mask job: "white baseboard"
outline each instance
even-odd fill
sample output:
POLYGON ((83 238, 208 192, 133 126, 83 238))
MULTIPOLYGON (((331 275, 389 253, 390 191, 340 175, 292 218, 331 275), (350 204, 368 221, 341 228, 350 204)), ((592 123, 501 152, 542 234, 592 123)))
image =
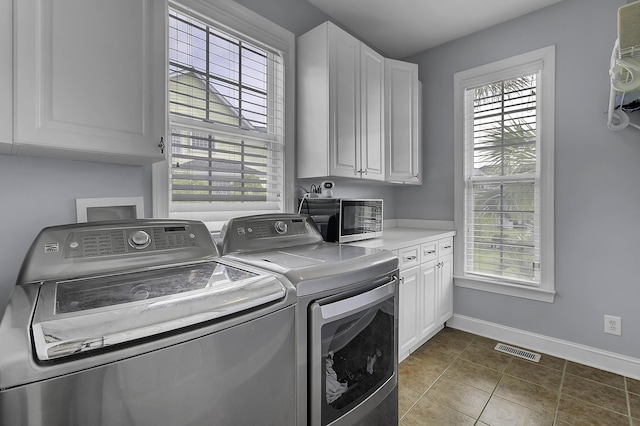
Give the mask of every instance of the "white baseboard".
POLYGON ((630 357, 575 343, 554 338, 469 317, 455 314, 452 318, 447 321, 447 326, 509 344, 551 355, 635 379, 640 381, 640 359, 630 357))

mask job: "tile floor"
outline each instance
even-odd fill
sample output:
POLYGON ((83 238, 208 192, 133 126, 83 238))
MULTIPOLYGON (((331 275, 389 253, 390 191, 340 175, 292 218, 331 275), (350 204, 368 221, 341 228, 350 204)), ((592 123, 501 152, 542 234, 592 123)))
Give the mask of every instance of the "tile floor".
POLYGON ((640 426, 640 381, 543 354, 539 364, 495 351, 496 341, 446 327, 399 365, 399 413, 401 426, 420 425, 556 425, 560 426, 573 425, 631 425, 640 426))

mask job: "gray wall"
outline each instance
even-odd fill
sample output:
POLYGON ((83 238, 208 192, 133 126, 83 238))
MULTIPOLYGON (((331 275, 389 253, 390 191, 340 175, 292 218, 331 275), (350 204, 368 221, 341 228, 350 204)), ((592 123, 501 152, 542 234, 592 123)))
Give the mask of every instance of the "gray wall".
POLYGON ((47 226, 76 222, 75 198, 113 197, 122 196, 143 196, 145 203, 145 216, 151 217, 151 167, 125 166, 76 161, 0 155, 0 223, 2 223, 2 236, 0 240, 0 314, 3 313, 10 293, 13 288, 23 259, 29 247, 40 230, 47 226))
POLYGON ((310 3, 305 0, 236 0, 236 2, 255 12, 286 29, 299 36, 320 24, 330 19, 330 17, 310 3))
POLYGON ((453 142, 453 74, 457 72, 550 45, 556 45, 555 197, 556 300, 553 304, 533 301, 455 287, 454 298, 455 313, 634 357, 640 357, 640 245, 640 228, 637 224, 640 214, 640 130, 629 128, 617 133, 606 129, 606 116, 609 94, 608 71, 611 50, 617 34, 617 8, 626 1, 564 0, 558 4, 409 58, 420 65, 420 76, 424 86, 424 186, 414 189, 401 189, 396 192, 398 215, 424 219, 453 220, 454 203, 453 142), (622 337, 604 334, 603 314, 622 316, 622 337), (415 209, 402 208, 413 205, 415 209))

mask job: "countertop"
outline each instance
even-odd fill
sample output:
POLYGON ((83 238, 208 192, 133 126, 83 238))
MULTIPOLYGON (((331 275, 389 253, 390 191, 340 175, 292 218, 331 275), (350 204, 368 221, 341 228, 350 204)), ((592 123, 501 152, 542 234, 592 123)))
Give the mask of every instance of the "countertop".
POLYGON ((425 243, 455 235, 455 231, 451 230, 396 227, 398 228, 384 228, 382 237, 348 243, 350 245, 372 248, 380 248, 388 250, 394 250, 413 245, 425 243))

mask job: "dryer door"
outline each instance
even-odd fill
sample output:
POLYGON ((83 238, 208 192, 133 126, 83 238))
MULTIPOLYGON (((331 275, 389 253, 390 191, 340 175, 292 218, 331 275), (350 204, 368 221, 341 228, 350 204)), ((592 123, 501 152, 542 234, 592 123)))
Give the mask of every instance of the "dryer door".
MULTIPOLYGON (((397 385, 397 277, 393 281, 363 293, 336 301, 331 298, 326 303, 321 300, 310 305, 311 338, 310 343, 310 412, 312 425, 345 424, 354 424, 380 405, 397 385)), ((387 415, 397 421, 397 400, 394 413, 393 406, 387 415)))

